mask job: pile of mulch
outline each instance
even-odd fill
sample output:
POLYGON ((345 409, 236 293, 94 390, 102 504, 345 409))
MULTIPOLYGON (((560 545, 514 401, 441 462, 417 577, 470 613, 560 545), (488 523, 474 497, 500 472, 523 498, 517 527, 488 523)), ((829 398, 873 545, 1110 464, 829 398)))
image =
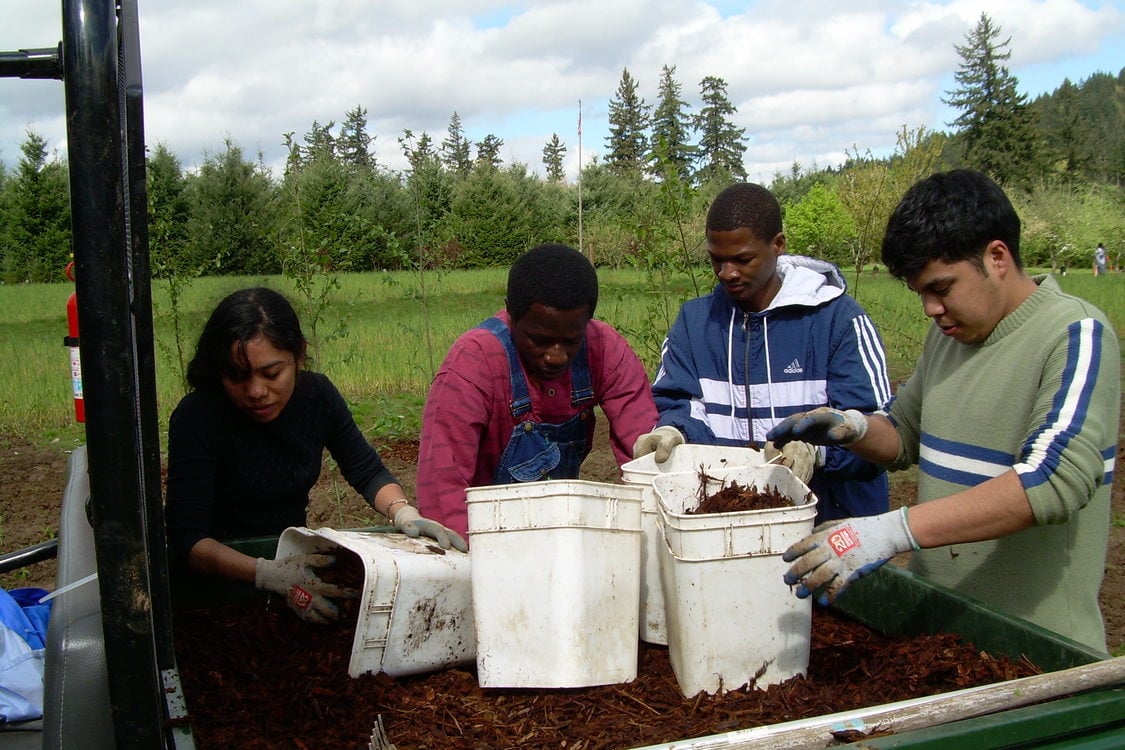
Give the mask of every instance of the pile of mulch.
POLYGON ((545 690, 479 688, 473 666, 400 679, 383 674, 350 678, 346 672, 352 644, 352 626, 321 627, 301 622, 275 597, 268 603, 229 605, 208 610, 177 613, 175 623, 177 657, 197 748, 366 748, 376 716, 382 715, 389 737, 400 750, 527 748, 614 749, 640 746, 822 715, 1038 674, 1035 665, 982 654, 952 634, 912 637, 885 636, 829 610, 814 610, 809 674, 763 690, 748 688, 685 699, 679 689, 665 648, 641 643, 636 681, 600 687, 545 690))
MULTIPOLYGON (((794 506, 794 500, 781 492, 778 488, 767 485, 760 487, 744 486, 733 480, 728 484, 722 479, 710 476, 701 467, 698 473, 699 485, 698 495, 699 503, 696 508, 685 510, 685 514, 711 514, 787 508, 794 506), (719 483, 720 489, 715 492, 709 492, 709 487, 719 483)), ((812 500, 811 493, 802 501, 806 503, 812 500)))
POLYGON ((792 507, 792 501, 775 487, 766 486, 760 489, 741 485, 735 480, 713 494, 705 494, 709 477, 701 477, 701 495, 705 496, 694 510, 685 510, 686 514, 708 514, 773 509, 792 507))

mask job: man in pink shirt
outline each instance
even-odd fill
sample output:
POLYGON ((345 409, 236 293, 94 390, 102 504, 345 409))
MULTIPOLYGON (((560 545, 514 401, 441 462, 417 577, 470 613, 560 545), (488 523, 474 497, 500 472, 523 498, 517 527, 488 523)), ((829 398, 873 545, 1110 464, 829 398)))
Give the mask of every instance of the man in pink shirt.
POLYGON ((431 386, 423 414, 416 490, 419 509, 425 516, 463 534, 467 532, 466 487, 541 480, 578 478, 580 465, 592 447, 596 406, 600 406, 609 421, 612 447, 619 465, 631 460, 634 441, 655 426, 657 413, 644 366, 622 335, 606 323, 593 319, 598 293, 596 271, 579 251, 564 245, 550 244, 537 246, 516 260, 509 272, 505 309, 459 337, 450 349, 431 386))

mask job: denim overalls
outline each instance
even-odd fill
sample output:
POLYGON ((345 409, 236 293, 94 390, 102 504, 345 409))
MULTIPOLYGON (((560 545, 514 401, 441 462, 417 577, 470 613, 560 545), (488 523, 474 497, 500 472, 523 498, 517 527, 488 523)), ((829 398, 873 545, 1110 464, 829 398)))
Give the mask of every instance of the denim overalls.
MULTIPOLYGON (((591 450, 587 440, 587 423, 592 419, 593 395, 586 345, 584 341, 571 365, 571 404, 577 408, 587 405, 571 418, 560 424, 551 424, 522 420, 516 425, 499 461, 493 484, 503 484, 551 479, 577 479, 582 462, 591 450)), ((519 420, 531 410, 531 403, 527 382, 508 326, 500 318, 492 317, 477 326, 493 333, 504 346, 508 358, 512 398, 510 407, 513 417, 519 420)))

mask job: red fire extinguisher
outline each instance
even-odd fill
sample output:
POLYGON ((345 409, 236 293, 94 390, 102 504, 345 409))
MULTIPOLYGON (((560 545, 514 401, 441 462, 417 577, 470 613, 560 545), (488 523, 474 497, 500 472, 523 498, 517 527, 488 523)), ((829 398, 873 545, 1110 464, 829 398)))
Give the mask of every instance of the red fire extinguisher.
MULTIPOLYGON (((64 345, 69 348, 71 378, 76 421, 80 423, 85 423, 85 416, 79 342, 79 331, 76 292, 72 292, 67 301, 68 336, 64 338, 64 345)), ((69 280, 74 281, 74 262, 72 261, 65 267, 65 274, 69 280)))

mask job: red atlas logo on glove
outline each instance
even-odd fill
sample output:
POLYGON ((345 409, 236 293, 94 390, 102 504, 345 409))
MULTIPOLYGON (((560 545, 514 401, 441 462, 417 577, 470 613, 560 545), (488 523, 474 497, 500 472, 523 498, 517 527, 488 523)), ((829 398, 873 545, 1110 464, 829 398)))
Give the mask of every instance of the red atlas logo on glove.
POLYGON ((309 592, 297 585, 293 585, 291 589, 290 596, 291 602, 293 606, 303 609, 307 608, 310 604, 312 600, 312 596, 309 592))
POLYGON ((858 536, 851 526, 844 526, 833 533, 827 538, 827 542, 830 547, 838 556, 842 556, 860 545, 858 536))

